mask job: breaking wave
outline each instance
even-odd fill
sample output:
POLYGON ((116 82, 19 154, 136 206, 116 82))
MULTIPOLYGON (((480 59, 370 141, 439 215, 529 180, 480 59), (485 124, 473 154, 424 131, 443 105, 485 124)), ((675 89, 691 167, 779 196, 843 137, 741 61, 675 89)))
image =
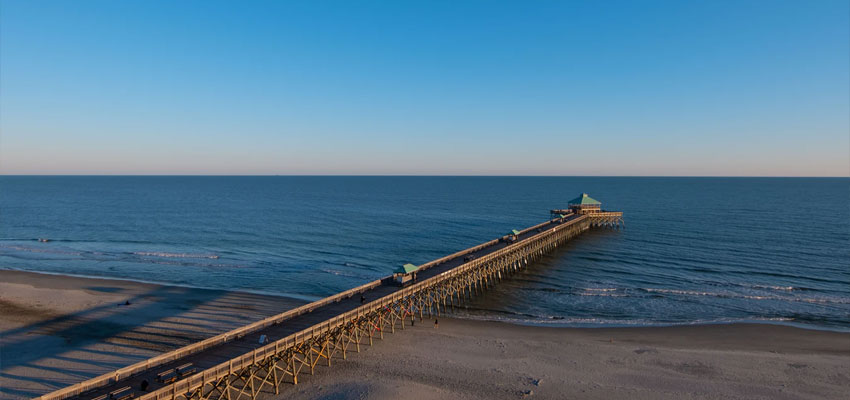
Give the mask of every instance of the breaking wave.
POLYGON ((219 256, 214 254, 203 254, 181 253, 157 252, 143 252, 132 252, 132 254, 142 256, 158 257, 167 258, 184 258, 207 259, 219 259, 219 256))

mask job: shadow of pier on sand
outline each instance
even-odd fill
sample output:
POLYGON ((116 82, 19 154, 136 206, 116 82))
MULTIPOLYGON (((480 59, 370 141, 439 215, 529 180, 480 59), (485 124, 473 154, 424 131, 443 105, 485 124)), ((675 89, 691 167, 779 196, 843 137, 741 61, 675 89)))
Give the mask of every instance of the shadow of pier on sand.
MULTIPOLYGON (((0 331, 0 399, 32 398, 183 346, 292 308, 302 303, 297 300, 242 293, 163 286, 159 286, 150 290, 136 291, 125 298, 129 305, 113 303, 101 304, 72 314, 48 316, 38 321, 0 331)), ((106 293, 121 293, 125 288, 100 286, 86 289, 106 293)), ((27 312, 26 306, 19 306, 17 312, 27 312)))

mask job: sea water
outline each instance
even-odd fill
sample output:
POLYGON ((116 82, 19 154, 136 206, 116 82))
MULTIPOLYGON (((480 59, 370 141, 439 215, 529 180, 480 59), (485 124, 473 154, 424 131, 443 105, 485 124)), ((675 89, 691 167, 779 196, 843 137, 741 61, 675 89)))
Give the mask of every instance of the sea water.
POLYGON ((675 178, 565 177, 333 177, 1 176, 0 181, 0 268, 123 279, 317 299, 384 276, 403 263, 419 264, 546 220, 549 209, 566 207, 569 200, 584 192, 603 202, 604 209, 624 211, 625 229, 592 229, 457 311, 460 316, 562 326, 636 326, 750 321, 792 324, 821 329, 850 330, 850 178, 675 178))

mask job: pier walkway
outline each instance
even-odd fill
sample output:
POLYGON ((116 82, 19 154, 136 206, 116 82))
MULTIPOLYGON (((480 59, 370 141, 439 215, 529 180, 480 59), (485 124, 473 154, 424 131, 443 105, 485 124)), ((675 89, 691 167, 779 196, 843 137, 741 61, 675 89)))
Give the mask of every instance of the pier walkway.
POLYGON ((80 399, 110 400, 129 399, 225 398, 231 400, 246 398, 254 399, 263 390, 276 392, 283 381, 297 384, 300 374, 313 371, 319 361, 330 364, 334 358, 345 359, 348 352, 359 351, 361 345, 371 345, 375 338, 404 327, 406 320, 439 314, 481 291, 576 235, 595 226, 621 226, 623 213, 575 208, 571 210, 558 210, 557 217, 525 229, 419 266, 412 284, 403 288, 392 275, 263 320, 63 389, 41 396, 41 400, 80 399))

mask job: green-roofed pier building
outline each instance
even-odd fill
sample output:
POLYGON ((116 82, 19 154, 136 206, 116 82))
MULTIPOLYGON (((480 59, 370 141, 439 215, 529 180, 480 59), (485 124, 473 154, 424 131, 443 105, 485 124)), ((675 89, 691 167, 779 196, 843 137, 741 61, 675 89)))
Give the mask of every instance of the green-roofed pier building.
POLYGON ((574 215, 592 215, 595 217, 605 217, 600 219, 607 225, 612 224, 618 226, 623 225, 622 216, 622 212, 615 212, 603 210, 601 202, 591 197, 586 193, 582 193, 581 195, 569 201, 567 209, 556 209, 550 210, 550 218, 562 220, 574 215))

